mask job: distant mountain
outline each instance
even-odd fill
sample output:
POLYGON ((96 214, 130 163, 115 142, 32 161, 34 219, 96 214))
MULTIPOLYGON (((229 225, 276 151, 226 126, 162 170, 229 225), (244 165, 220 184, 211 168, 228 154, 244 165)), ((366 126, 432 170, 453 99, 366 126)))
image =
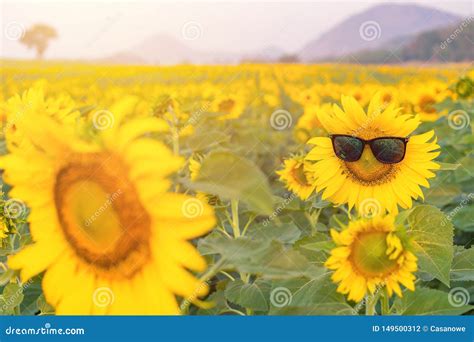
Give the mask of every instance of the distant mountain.
POLYGON ((369 64, 386 63, 413 62, 434 62, 438 63, 447 62, 474 62, 474 49, 472 45, 472 40, 474 36, 474 21, 467 19, 454 26, 434 30, 426 31, 410 37, 405 37, 404 45, 399 45, 395 52, 393 42, 382 47, 376 50, 365 50, 353 53, 349 56, 342 58, 335 58, 329 59, 326 61, 333 61, 336 59, 343 62, 354 62, 354 59, 361 63, 369 64))
POLYGON ((247 55, 244 55, 241 59, 241 61, 246 62, 261 62, 265 63, 272 62, 276 62, 281 58, 286 55, 286 52, 279 48, 274 46, 270 46, 264 48, 260 51, 247 55))
POLYGON ((271 46, 256 52, 241 55, 233 53, 221 52, 212 52, 196 50, 189 47, 185 42, 167 35, 161 34, 156 34, 133 47, 125 51, 123 51, 103 59, 104 62, 120 64, 134 64, 169 65, 185 63, 202 64, 235 64, 245 60, 249 61, 272 62, 276 61, 286 53, 279 48, 271 46))
POLYGON ((382 4, 373 7, 361 13, 350 17, 306 45, 299 53, 300 59, 307 62, 330 57, 336 57, 362 50, 375 50, 398 38, 415 34, 425 31, 453 25, 461 21, 460 17, 437 9, 408 4, 382 4))
POLYGON ((127 64, 156 64, 167 65, 185 63, 203 64, 224 62, 225 63, 232 63, 233 59, 231 55, 198 51, 191 48, 180 40, 164 34, 156 34, 146 39, 140 43, 125 51, 120 52, 107 58, 106 61, 114 63, 127 64))

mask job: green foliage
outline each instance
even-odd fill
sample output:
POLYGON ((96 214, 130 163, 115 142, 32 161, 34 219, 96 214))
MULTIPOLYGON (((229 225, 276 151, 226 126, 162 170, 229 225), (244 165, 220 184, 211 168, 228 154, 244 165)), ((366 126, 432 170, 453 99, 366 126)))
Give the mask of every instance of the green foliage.
POLYGON ((443 291, 427 288, 418 288, 415 292, 405 291, 402 298, 397 300, 394 306, 397 314, 404 315, 458 315, 466 312, 472 309, 474 306, 470 305, 460 305, 456 304, 455 300, 450 298, 451 295, 443 291))
POLYGON ((198 177, 190 186, 195 189, 207 193, 216 195, 224 199, 230 199, 241 200, 258 213, 269 215, 273 212, 273 197, 266 177, 258 167, 250 161, 228 151, 217 151, 211 153, 203 162, 198 177))
POLYGON ((410 229, 409 233, 411 243, 419 260, 419 269, 432 275, 448 286, 450 282, 449 274, 453 257, 452 241, 453 237, 453 229, 452 224, 448 221, 440 210, 431 206, 424 205, 414 208, 408 217, 408 221, 410 229))

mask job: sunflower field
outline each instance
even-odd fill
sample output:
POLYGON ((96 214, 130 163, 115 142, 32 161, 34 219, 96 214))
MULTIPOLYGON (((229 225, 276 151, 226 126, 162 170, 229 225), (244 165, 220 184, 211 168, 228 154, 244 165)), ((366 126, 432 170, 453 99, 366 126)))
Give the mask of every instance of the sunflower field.
POLYGON ((474 72, 469 65, 412 66, 302 65, 282 64, 223 66, 120 66, 49 62, 3 61, 0 98, 2 194, 0 205, 0 312, 4 315, 102 314, 197 315, 457 315, 473 313, 474 287, 474 160, 473 156, 474 72))

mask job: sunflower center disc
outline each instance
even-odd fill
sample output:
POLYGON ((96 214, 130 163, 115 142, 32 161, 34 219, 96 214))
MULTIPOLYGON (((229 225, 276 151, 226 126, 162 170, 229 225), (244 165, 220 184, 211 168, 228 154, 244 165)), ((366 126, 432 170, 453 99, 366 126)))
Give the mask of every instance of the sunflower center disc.
POLYGON ((436 113, 436 110, 434 106, 436 104, 436 100, 432 97, 428 95, 424 95, 420 100, 420 102, 419 104, 422 111, 429 114, 433 114, 436 113))
POLYGON ((350 175, 361 183, 369 185, 382 183, 386 180, 395 172, 395 168, 393 164, 384 164, 379 162, 375 157, 371 151, 369 146, 366 146, 361 157, 358 161, 352 162, 344 162, 344 166, 345 165, 350 175))
POLYGON ((79 257, 89 264, 105 271, 114 270, 114 274, 132 275, 142 267, 149 258, 150 220, 138 197, 135 189, 128 179, 126 169, 121 161, 114 157, 101 154, 83 154, 75 157, 72 162, 58 172, 54 192, 56 208, 59 222, 66 238, 79 257))
POLYGON ((226 99, 228 100, 223 100, 223 101, 219 103, 218 108, 219 111, 225 113, 230 113, 233 108, 235 104, 235 101, 231 99, 226 99))
POLYGON ((384 232, 372 232, 368 233, 362 233, 357 236, 353 244, 351 256, 350 257, 354 266, 355 266, 358 271, 368 276, 382 276, 395 268, 396 264, 396 260, 390 260, 386 253, 387 249, 386 236, 388 235, 384 232))
POLYGON ((305 186, 309 186, 308 181, 304 172, 304 165, 302 164, 292 170, 292 174, 294 178, 300 185, 305 186))

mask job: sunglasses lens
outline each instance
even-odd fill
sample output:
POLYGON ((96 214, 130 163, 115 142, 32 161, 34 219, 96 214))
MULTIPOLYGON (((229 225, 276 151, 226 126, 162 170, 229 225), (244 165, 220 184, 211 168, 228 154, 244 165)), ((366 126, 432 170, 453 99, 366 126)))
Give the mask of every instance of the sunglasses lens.
POLYGON ((333 136, 333 145, 336 156, 345 161, 351 162, 356 161, 361 157, 364 147, 364 145, 362 141, 354 137, 344 136, 333 136))
POLYGON ((383 163, 397 163, 401 161, 404 157, 405 153, 405 142, 401 139, 387 138, 375 139, 377 140, 372 141, 370 145, 373 153, 377 160, 383 163))

